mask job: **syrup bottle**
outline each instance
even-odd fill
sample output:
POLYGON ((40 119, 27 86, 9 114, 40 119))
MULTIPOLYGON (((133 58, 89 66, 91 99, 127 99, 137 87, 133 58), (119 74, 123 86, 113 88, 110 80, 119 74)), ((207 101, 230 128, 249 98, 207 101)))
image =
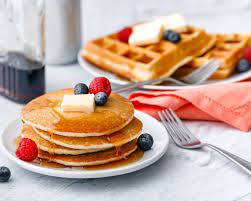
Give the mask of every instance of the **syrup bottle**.
POLYGON ((35 98, 45 93, 45 32, 44 27, 45 15, 44 0, 21 0, 17 1, 7 0, 0 0, 0 94, 14 101, 22 103, 26 103, 35 98))

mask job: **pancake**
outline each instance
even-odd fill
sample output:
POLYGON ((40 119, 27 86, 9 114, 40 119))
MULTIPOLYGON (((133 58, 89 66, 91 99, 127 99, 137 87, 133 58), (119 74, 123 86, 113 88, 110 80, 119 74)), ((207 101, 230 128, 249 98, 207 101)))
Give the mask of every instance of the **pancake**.
POLYGON ((44 139, 37 134, 32 127, 27 124, 23 124, 21 132, 21 136, 33 140, 37 145, 40 150, 48 152, 52 154, 60 154, 73 155, 77 155, 82 154, 95 152, 100 151, 105 149, 87 149, 83 150, 73 149, 69 148, 54 144, 44 139))
POLYGON ((50 141, 51 143, 55 144, 74 149, 106 149, 111 148, 115 146, 120 146, 129 142, 137 138, 141 133, 142 128, 142 124, 141 121, 134 117, 134 118, 127 126, 120 130, 112 134, 94 137, 70 137, 62 136, 54 134, 38 129, 34 128, 34 129, 40 136, 46 140, 50 141))
POLYGON ((67 166, 87 166, 98 165, 107 163, 120 160, 128 156, 134 152, 137 148, 137 142, 138 141, 134 140, 118 148, 114 148, 99 152, 86 154, 71 156, 67 155, 63 155, 51 154, 47 152, 40 150, 39 151, 38 157, 42 159, 44 159, 61 164, 67 166))
POLYGON ((131 102, 125 98, 117 94, 112 93, 109 97, 107 103, 103 106, 95 106, 95 112, 91 113, 75 112, 62 112, 60 106, 63 98, 65 94, 73 94, 73 89, 64 89, 48 93, 33 100, 23 107, 21 114, 22 120, 33 127, 59 135, 75 137, 98 136, 110 134, 122 129, 124 127, 132 121, 134 113, 134 108, 131 102))

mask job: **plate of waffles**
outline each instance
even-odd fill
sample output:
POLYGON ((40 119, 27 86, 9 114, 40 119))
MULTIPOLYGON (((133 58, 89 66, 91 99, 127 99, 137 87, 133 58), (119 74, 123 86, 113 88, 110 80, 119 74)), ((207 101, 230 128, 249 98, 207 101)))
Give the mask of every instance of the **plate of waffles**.
MULTIPOLYGON (((251 46, 251 34, 239 33, 230 34, 222 33, 207 33, 204 29, 182 24, 182 27, 175 27, 170 31, 176 33, 179 39, 178 42, 165 37, 164 24, 162 30, 163 35, 158 40, 149 34, 148 40, 143 40, 145 36, 142 36, 142 40, 135 44, 134 39, 130 40, 134 34, 134 30, 144 30, 144 28, 134 28, 144 24, 135 25, 131 27, 132 32, 127 42, 120 36, 121 31, 106 35, 90 41, 79 51, 78 60, 81 66, 88 72, 96 76, 106 76, 113 84, 124 85, 131 82, 144 81, 162 77, 167 77, 172 76, 178 78, 188 74, 197 69, 211 59, 216 57, 220 62, 220 66, 214 74, 204 84, 237 82, 251 77, 251 70, 237 74, 235 70, 238 62, 243 56, 245 49, 251 46), (144 43, 146 41, 149 43, 144 43)), ((158 85, 146 85, 142 87, 146 89, 167 90, 173 90, 199 86, 200 85, 186 86, 178 86, 168 83, 163 83, 158 85)), ((150 30, 157 35, 157 25, 145 25, 145 29, 150 30)), ((157 24, 154 20, 145 24, 157 24)))
POLYGON ((5 128, 1 134, 0 139, 0 145, 2 152, 11 160, 19 166, 33 172, 50 176, 68 178, 95 178, 115 176, 137 171, 146 167, 152 164, 158 160, 166 153, 168 146, 169 138, 164 127, 159 121, 148 115, 134 109, 130 101, 123 97, 114 93, 109 96, 107 103, 103 106, 96 106, 94 112, 90 113, 76 112, 63 112, 60 108, 65 95, 73 94, 73 89, 64 89, 48 93, 35 99, 23 107, 21 114, 21 118, 11 121, 5 128), (27 138, 34 142, 39 150, 36 159, 31 162, 24 161, 17 157, 16 152, 20 146, 22 140, 27 138), (144 151, 140 148, 138 142, 143 133, 149 133, 152 137, 154 142, 150 150, 144 151))
MULTIPOLYGON (((232 83, 242 81, 250 78, 251 76, 251 71, 246 72, 238 74, 233 74, 227 78, 223 78, 215 79, 211 78, 204 83, 202 84, 190 86, 178 86, 172 83, 168 84, 163 83, 158 85, 145 85, 139 88, 150 90, 178 90, 192 88, 209 84, 226 83, 232 83)), ((85 60, 82 56, 83 52, 81 49, 78 55, 78 61, 82 68, 87 72, 96 77, 102 76, 107 77, 110 81, 111 83, 122 86, 130 83, 131 82, 111 72, 101 69, 85 60)), ((187 71, 185 71, 189 69, 186 69, 178 71, 180 73, 184 75, 185 75, 192 71, 192 68, 187 71)), ((222 72, 218 71, 220 75, 220 73, 222 72)))

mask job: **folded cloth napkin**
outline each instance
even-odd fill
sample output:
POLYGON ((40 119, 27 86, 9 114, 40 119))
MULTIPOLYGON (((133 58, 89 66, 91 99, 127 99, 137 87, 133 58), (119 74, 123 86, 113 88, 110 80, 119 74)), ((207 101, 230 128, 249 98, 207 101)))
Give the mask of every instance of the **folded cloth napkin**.
POLYGON ((172 91, 144 91, 134 92, 128 96, 135 108, 144 112, 158 119, 159 119, 157 112, 166 108, 172 108, 178 115, 181 119, 198 120, 221 121, 246 132, 251 129, 251 82, 249 81, 244 82, 225 84, 213 84, 184 90, 172 91))

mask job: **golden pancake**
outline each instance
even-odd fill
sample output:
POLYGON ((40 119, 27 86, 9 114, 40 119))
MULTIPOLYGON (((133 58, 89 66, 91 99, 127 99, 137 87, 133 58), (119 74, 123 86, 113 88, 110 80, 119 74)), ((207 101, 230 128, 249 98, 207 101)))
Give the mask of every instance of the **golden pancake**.
POLYGON ((39 129, 34 128, 34 129, 42 138, 58 145, 74 149, 106 149, 111 148, 115 146, 120 146, 129 142, 137 138, 140 134, 142 129, 142 125, 141 121, 134 117, 134 118, 127 126, 120 130, 116 132, 109 135, 98 136, 94 137, 70 137, 62 136, 43 131, 39 129))
POLYGON ((69 148, 54 144, 44 139, 37 134, 32 127, 27 124, 23 124, 21 132, 21 136, 32 140, 37 144, 38 148, 44 151, 48 152, 52 154, 62 154, 77 155, 86 153, 90 153, 100 151, 105 149, 87 149, 83 150, 77 149, 73 149, 69 148))
POLYGON ((23 107, 21 115, 23 121, 28 124, 34 127, 60 135, 67 136, 81 137, 92 136, 99 136, 103 135, 110 134, 119 130, 126 126, 133 118, 134 113, 134 109, 132 103, 125 98, 119 95, 113 93, 109 96, 108 101, 104 106, 96 106, 95 112, 91 113, 75 112, 62 112, 60 106, 63 98, 65 94, 73 94, 73 89, 65 89, 52 92, 48 93, 33 100, 23 107))
MULTIPOLYGON (((92 166, 89 166, 77 167, 78 170, 84 169, 82 170, 100 170, 116 168, 128 165, 135 162, 139 160, 143 157, 144 153, 144 151, 138 148, 136 148, 138 149, 131 154, 127 156, 127 157, 117 161, 109 162, 109 163, 92 166)), ((33 162, 40 164, 39 165, 51 168, 71 168, 71 166, 67 166, 54 162, 44 159, 39 158, 33 162)))
POLYGON ((138 141, 134 140, 118 148, 114 148, 99 152, 86 154, 78 155, 64 155, 50 154, 50 153, 39 150, 39 154, 38 157, 42 159, 46 159, 50 161, 54 162, 67 166, 87 166, 98 165, 107 163, 120 160, 126 157, 134 152, 137 148, 137 142, 138 141))

